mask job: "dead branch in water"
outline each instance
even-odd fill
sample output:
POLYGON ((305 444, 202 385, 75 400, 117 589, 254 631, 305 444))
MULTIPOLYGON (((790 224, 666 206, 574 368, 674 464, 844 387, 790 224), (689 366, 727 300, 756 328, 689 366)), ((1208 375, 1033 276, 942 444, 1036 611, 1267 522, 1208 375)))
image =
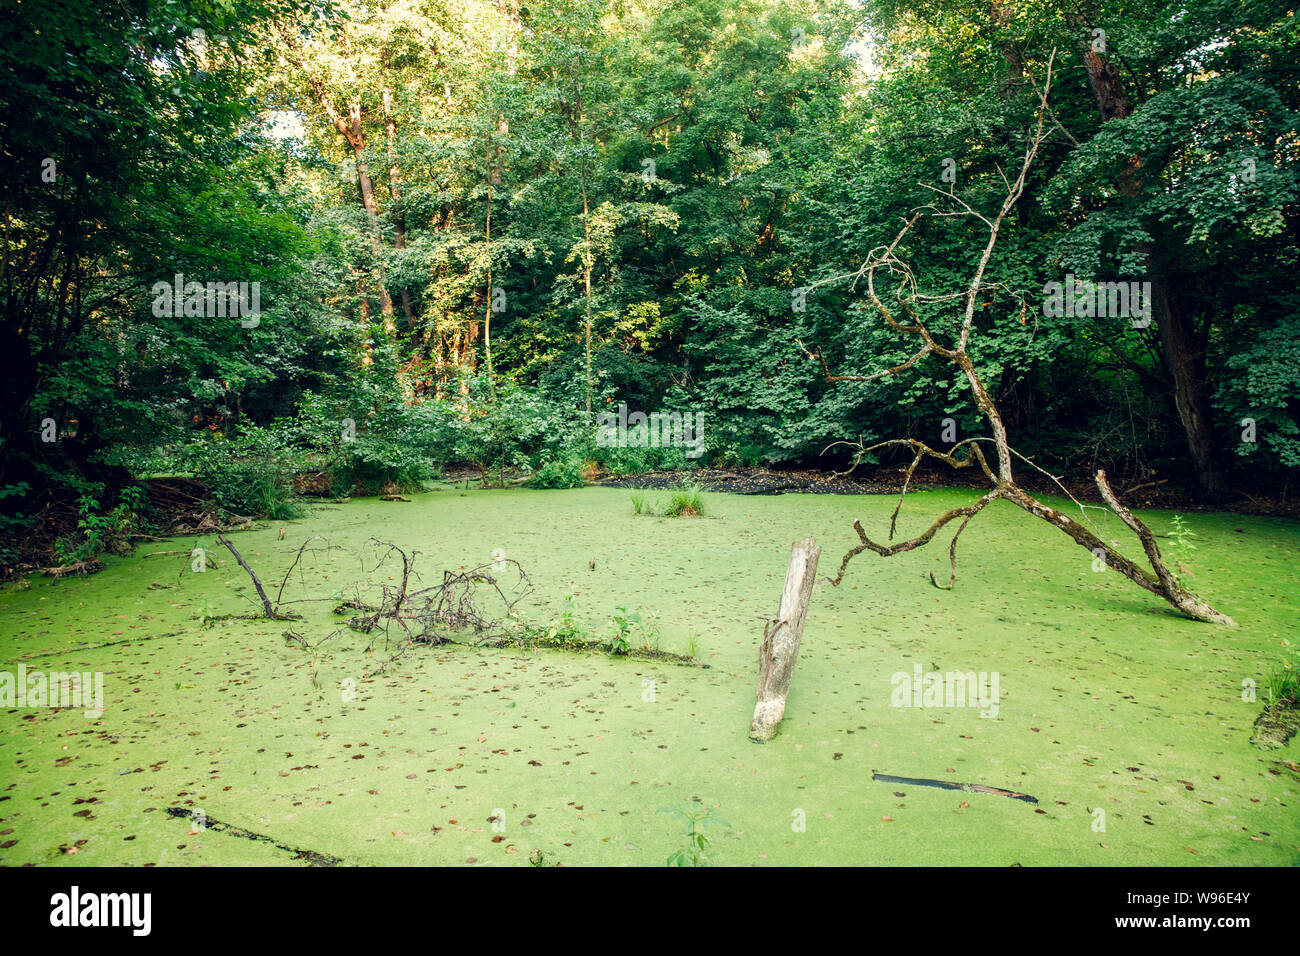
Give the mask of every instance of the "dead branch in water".
POLYGON ((46 575, 57 581, 63 577, 71 575, 86 575, 97 572, 103 568, 103 564, 96 559, 93 558, 74 562, 70 564, 61 566, 31 568, 39 573, 46 575))
POLYGON ((222 533, 217 532, 216 537, 232 554, 238 563, 249 575, 262 602, 265 617, 269 619, 290 620, 297 619, 296 615, 288 615, 278 612, 272 605, 259 578, 232 543, 222 534, 222 533))
MULTIPOLYGON (((321 551, 327 553, 336 548, 329 544, 323 536, 315 535, 306 539, 299 548, 293 561, 286 570, 279 585, 275 606, 277 610, 284 604, 283 593, 285 587, 294 570, 298 569, 304 553, 309 551, 308 545, 315 541, 326 541, 323 548, 310 548, 310 553, 315 554, 321 551)), ((300 569, 300 581, 305 585, 305 580, 300 569)), ((292 601, 286 603, 297 603, 292 601)))
POLYGON ((411 590, 412 580, 420 580, 414 564, 419 552, 408 553, 392 543, 372 538, 369 542, 379 553, 373 571, 395 554, 401 560, 401 576, 399 585, 382 584, 379 604, 370 605, 358 600, 344 602, 339 606, 363 611, 348 621, 348 627, 368 635, 382 628, 385 638, 385 651, 389 649, 394 625, 401 631, 396 652, 375 672, 380 672, 417 644, 438 644, 450 642, 452 632, 487 633, 498 622, 485 616, 478 606, 476 591, 485 587, 496 593, 507 616, 531 588, 531 582, 518 562, 506 559, 460 571, 444 570, 442 581, 435 586, 411 590), (510 566, 516 571, 517 578, 510 596, 503 589, 496 575, 510 566))

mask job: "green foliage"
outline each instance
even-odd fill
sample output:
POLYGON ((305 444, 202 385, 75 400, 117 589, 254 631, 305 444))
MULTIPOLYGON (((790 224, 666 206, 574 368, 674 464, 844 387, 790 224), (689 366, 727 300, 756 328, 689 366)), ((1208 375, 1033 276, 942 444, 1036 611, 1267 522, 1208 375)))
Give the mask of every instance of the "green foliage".
POLYGON ((571 459, 562 461, 556 460, 547 461, 534 475, 530 483, 533 488, 546 489, 564 489, 581 487, 583 483, 582 470, 582 462, 571 459))
MULTIPOLYGON (((18 550, 5 543, 14 539, 34 524, 35 518, 22 512, 4 507, 0 507, 0 565, 8 565, 18 560, 18 550)), ((22 500, 32 488, 26 481, 13 484, 0 486, 0 500, 16 498, 22 500)))
POLYGON ((1185 563, 1189 561, 1191 553, 1195 551, 1198 546, 1196 542, 1198 535, 1190 529, 1181 515, 1175 514, 1172 518, 1172 526, 1171 536, 1175 543, 1174 566, 1173 576, 1180 586, 1185 586, 1183 575, 1194 576, 1185 563))
POLYGON ((703 497, 700 487, 691 485, 680 487, 670 492, 669 501, 662 514, 667 517, 695 517, 704 515, 704 506, 703 497))
MULTIPOLYGON (((1186 476, 1207 462, 1282 487, 1300 470, 1300 377, 1295 364, 1300 177, 1293 141, 1300 96, 1285 65, 1300 58, 1293 17, 1285 5, 1217 0, 1095 5, 1130 112, 1102 121, 1078 48, 1078 15, 1070 6, 942 0, 919 8, 902 0, 704 0, 684 5, 571 0, 529 9, 479 0, 445 4, 216 0, 147 5, 29 0, 0 24, 7 254, 0 331, 0 488, 29 488, 0 498, 0 532, 19 527, 47 486, 70 505, 105 468, 203 472, 228 510, 287 515, 295 476, 310 476, 315 494, 415 488, 449 464, 477 464, 494 485, 532 469, 535 487, 576 487, 584 460, 614 474, 847 461, 841 440, 936 436, 948 416, 966 439, 982 426, 951 366, 925 358, 895 377, 829 382, 811 348, 840 376, 869 375, 906 361, 916 350, 864 302, 862 285, 819 281, 850 274, 919 207, 948 207, 947 188, 985 214, 1002 202, 1005 170, 1017 168, 1048 57, 1055 56, 1051 133, 987 270, 988 296, 975 310, 972 358, 1003 410, 1016 447, 1045 468, 1186 476), (1171 310, 1146 331, 1119 319, 1046 316, 1042 288, 1069 271, 1084 278, 1155 279, 1171 310), (697 410, 705 415, 702 458, 678 448, 599 447, 591 414, 623 400, 634 408, 697 410), (263 291, 260 323, 154 313, 150 285, 183 272, 187 281, 256 280, 263 291), (1168 370, 1182 357, 1211 433, 1191 442, 1168 370), (328 114, 354 100, 370 166, 370 196, 361 204, 355 151, 328 114), (305 119, 302 136, 284 128, 279 111, 305 119), (58 443, 37 440, 46 419, 57 423, 58 443), (870 49, 868 75, 853 53, 870 49)), ((947 328, 980 254, 979 222, 966 216, 928 216, 904 244, 931 328, 947 328)))
POLYGON ((711 841, 704 831, 710 826, 730 826, 711 808, 686 805, 662 808, 660 812, 670 813, 685 822, 685 846, 667 857, 665 865, 680 867, 698 867, 707 865, 707 851, 711 841))
POLYGON ((617 655, 626 655, 630 647, 629 638, 632 630, 643 622, 640 613, 636 611, 629 612, 625 606, 619 606, 612 620, 615 629, 609 643, 610 652, 617 655))
POLYGON ((655 470, 654 455, 658 450, 650 448, 625 448, 619 449, 599 448, 595 455, 597 461, 612 475, 619 477, 637 476, 655 470))
POLYGON ((545 629, 544 634, 546 640, 558 643, 563 646, 582 647, 587 643, 583 636, 582 631, 576 620, 576 598, 574 594, 570 593, 565 595, 563 607, 559 616, 550 622, 545 629))
POLYGON ((1269 672, 1266 684, 1268 693, 1267 706, 1271 709, 1281 705, 1300 705, 1300 654, 1293 649, 1290 654, 1276 664, 1269 672))
POLYGON ((495 474, 496 484, 504 485, 506 468, 522 469, 530 466, 530 450, 543 441, 548 429, 554 422, 542 399, 507 381, 494 385, 484 376, 477 376, 470 384, 465 420, 460 427, 454 452, 458 459, 472 462, 495 474))
POLYGON ((120 555, 131 553, 130 535, 143 526, 143 513, 147 505, 147 496, 143 488, 129 486, 122 489, 118 504, 105 511, 97 494, 85 493, 77 501, 79 516, 77 527, 78 535, 62 537, 54 545, 55 556, 63 565, 90 560, 105 552, 120 555))
POLYGON ((395 392, 374 388, 355 388, 335 400, 308 392, 303 397, 296 418, 282 423, 299 448, 327 477, 332 494, 376 494, 387 490, 419 491, 423 481, 436 476, 443 462, 448 460, 459 433, 459 420, 449 404, 437 402, 406 404, 395 392))
POLYGON ((233 439, 217 436, 194 444, 188 451, 192 472, 202 481, 221 507, 232 514, 281 520, 296 517, 302 513, 302 506, 296 500, 293 479, 301 464, 300 453, 284 427, 262 428, 250 425, 233 439))

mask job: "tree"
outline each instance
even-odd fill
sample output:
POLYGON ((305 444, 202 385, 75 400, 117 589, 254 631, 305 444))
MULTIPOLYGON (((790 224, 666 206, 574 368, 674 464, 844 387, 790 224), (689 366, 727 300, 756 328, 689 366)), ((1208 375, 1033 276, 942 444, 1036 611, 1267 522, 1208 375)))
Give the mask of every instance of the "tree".
POLYGON ((83 490, 105 476, 103 455, 117 445, 174 434, 185 418, 233 413, 243 386, 294 372, 294 329, 283 309, 293 301, 281 281, 297 269, 308 250, 293 202, 265 188, 269 154, 257 134, 240 132, 249 115, 244 100, 253 24, 301 7, 275 0, 231 3, 201 0, 184 8, 141 3, 19 4, 0 26, 5 83, 0 86, 0 128, 4 139, 3 202, 5 246, 0 271, 0 485, 36 481, 44 493, 63 481, 83 490), (151 285, 179 274, 190 282, 242 280, 266 284, 266 323, 243 328, 234 319, 209 322, 151 308, 151 285), (284 325, 273 345, 269 329, 272 311, 284 325), (42 440, 48 420, 56 441, 42 440))
POLYGON ((853 525, 861 543, 846 553, 832 584, 839 585, 851 560, 866 549, 885 557, 922 547, 949 523, 961 519, 949 547, 951 570, 948 589, 955 583, 957 540, 971 520, 993 501, 1006 500, 1053 525, 1130 580, 1163 599, 1192 619, 1230 625, 1232 620, 1183 587, 1165 565, 1152 532, 1118 501, 1102 469, 1095 474, 1096 484, 1104 500, 1140 540, 1151 570, 1143 568, 1103 541, 1085 522, 1077 521, 1024 491, 1013 476, 1013 455, 1029 463, 1010 446, 1002 416, 976 368, 969 350, 975 328, 975 314, 986 286, 985 274, 1005 220, 1021 197, 1029 173, 1042 145, 1052 78, 1052 62, 1049 57, 1044 85, 1040 93, 1036 119, 1017 177, 1006 183, 1006 197, 992 219, 982 214, 948 190, 938 190, 958 207, 934 215, 971 217, 985 224, 989 232, 977 266, 964 292, 929 296, 920 292, 914 274, 896 251, 923 213, 916 212, 888 246, 874 250, 852 277, 865 280, 869 302, 894 332, 919 338, 921 347, 905 361, 870 376, 832 376, 822 361, 828 380, 865 380, 899 374, 932 355, 945 359, 959 370, 979 411, 991 428, 992 436, 962 440, 943 453, 916 439, 895 439, 868 445, 860 443, 854 462, 883 448, 902 445, 914 453, 890 527, 889 539, 892 543, 898 515, 914 472, 924 459, 931 458, 961 469, 977 463, 993 487, 973 505, 951 509, 938 517, 923 534, 899 543, 881 544, 871 539, 858 520, 853 525), (931 330, 937 321, 922 314, 937 305, 941 311, 961 303, 961 322, 948 320, 954 336, 946 340, 931 330), (895 295, 901 315, 897 316, 883 303, 876 290, 876 275, 882 269, 898 279, 895 295), (980 442, 991 444, 996 452, 996 473, 990 466, 980 442))

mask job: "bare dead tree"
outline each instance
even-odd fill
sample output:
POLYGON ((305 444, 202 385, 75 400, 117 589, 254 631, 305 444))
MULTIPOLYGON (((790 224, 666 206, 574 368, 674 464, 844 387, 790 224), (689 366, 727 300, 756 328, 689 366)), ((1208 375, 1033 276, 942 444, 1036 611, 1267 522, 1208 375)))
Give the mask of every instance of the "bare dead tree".
MULTIPOLYGON (((871 540, 858 520, 853 523, 860 542, 845 554, 831 584, 838 586, 851 560, 866 549, 886 558, 927 545, 947 525, 959 521, 949 547, 951 573, 948 585, 942 585, 931 573, 931 581, 940 588, 951 588, 955 581, 957 541, 971 520, 993 501, 1006 500, 1049 523, 1133 582, 1195 620, 1231 625, 1235 622, 1183 587, 1166 568, 1152 532, 1119 502, 1102 469, 1094 477, 1102 498, 1119 519, 1138 536, 1150 568, 1139 565, 1102 540, 1086 523, 1087 515, 1079 505, 1084 524, 1032 496, 1017 484, 1012 469, 1013 457, 1047 474, 1009 445, 1003 418, 968 354, 980 294, 997 286, 984 280, 1003 222, 1019 200, 1043 140, 1054 55, 1048 62, 1044 86, 1035 90, 1038 100, 1036 118, 1018 175, 1012 182, 998 169, 1008 192, 998 212, 990 219, 950 191, 924 185, 955 203, 957 208, 922 207, 908 221, 888 246, 877 247, 856 272, 823 280, 813 285, 851 279, 853 288, 864 279, 870 304, 893 331, 919 340, 918 350, 903 363, 869 375, 832 375, 820 351, 803 347, 809 358, 820 362, 827 381, 871 381, 900 373, 933 354, 955 365, 964 379, 978 409, 991 428, 991 436, 962 440, 944 453, 917 439, 894 439, 867 446, 859 439, 853 467, 866 456, 886 448, 904 446, 914 454, 891 520, 887 545, 871 540), (973 276, 964 292, 942 295, 922 295, 912 271, 895 252, 927 208, 933 216, 973 217, 987 226, 988 237, 973 276), (921 535, 894 543, 898 515, 915 469, 928 457, 958 469, 978 466, 992 486, 976 503, 941 513, 921 535), (964 301, 960 324, 950 321, 954 334, 942 340, 922 313, 934 306, 954 305, 964 301), (883 272, 898 279, 894 292, 897 314, 877 294, 877 274, 883 272), (982 448, 990 444, 997 455, 994 471, 982 448)), ((1027 309, 1020 298, 1022 319, 1027 309)), ((1073 501, 1055 476, 1050 476, 1073 501)))

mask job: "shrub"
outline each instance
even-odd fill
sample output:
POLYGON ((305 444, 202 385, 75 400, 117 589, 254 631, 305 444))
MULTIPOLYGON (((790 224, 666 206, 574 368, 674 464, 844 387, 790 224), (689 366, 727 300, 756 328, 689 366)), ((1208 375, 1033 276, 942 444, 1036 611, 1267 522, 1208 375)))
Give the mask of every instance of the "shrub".
POLYGON ((118 504, 110 509, 104 509, 97 494, 87 491, 78 500, 79 519, 77 526, 78 535, 61 537, 54 545, 55 555, 61 563, 68 564, 89 560, 104 552, 121 555, 129 554, 131 550, 130 537, 142 524, 141 514, 146 506, 147 497, 143 487, 129 486, 122 490, 118 504))
POLYGON ((385 396, 373 396, 375 407, 365 411, 358 400, 332 401, 307 392, 302 401, 297 419, 285 423, 299 446, 312 452, 311 460, 326 477, 330 492, 374 494, 392 486, 404 491, 420 490, 423 481, 438 474, 438 461, 446 461, 452 453, 460 423, 450 402, 431 401, 412 406, 385 396))
POLYGON ((530 451, 545 432, 548 424, 544 403, 534 395, 528 393, 508 381, 500 382, 494 391, 489 389, 485 375, 472 379, 468 404, 455 447, 455 455, 458 460, 473 462, 489 473, 496 471, 496 484, 504 484, 504 473, 507 468, 522 468, 530 466, 530 451))
POLYGON ((304 456, 290 441, 281 427, 265 428, 250 425, 235 439, 216 438, 201 443, 191 448, 193 472, 206 486, 221 507, 234 514, 280 520, 296 517, 302 512, 293 487, 293 476, 301 465, 304 456))
POLYGON ((435 470, 431 461, 418 445, 403 441, 397 436, 387 436, 370 432, 360 433, 339 452, 339 461, 333 472, 336 477, 336 490, 344 490, 366 495, 380 494, 383 489, 394 487, 402 491, 422 490, 424 479, 433 477, 435 470))
POLYGON ((633 476, 643 474, 654 468, 649 453, 653 449, 633 447, 627 448, 600 448, 597 454, 597 459, 614 476, 633 476))
POLYGON ((19 549, 13 545, 17 543, 17 537, 21 534, 26 534, 29 528, 35 524, 36 518, 18 510, 12 505, 23 500, 32 488, 27 481, 8 485, 0 485, 0 502, 9 497, 16 500, 7 504, 11 507, 0 506, 0 565, 8 565, 17 562, 19 558, 19 549))
POLYGON ((571 460, 565 461, 554 461, 549 461, 536 472, 530 483, 532 488, 547 489, 565 489, 583 486, 582 465, 571 460))

